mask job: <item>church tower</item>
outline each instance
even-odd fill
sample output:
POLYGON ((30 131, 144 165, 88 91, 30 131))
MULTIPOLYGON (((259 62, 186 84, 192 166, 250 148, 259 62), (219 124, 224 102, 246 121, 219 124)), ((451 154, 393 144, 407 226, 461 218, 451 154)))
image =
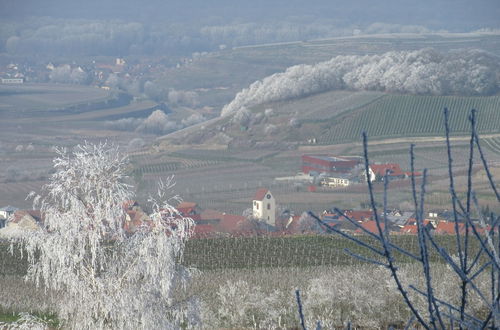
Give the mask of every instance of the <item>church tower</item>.
POLYGON ((276 202, 274 197, 268 189, 262 188, 257 191, 253 200, 253 214, 254 218, 263 220, 268 224, 272 226, 276 226, 276 202))

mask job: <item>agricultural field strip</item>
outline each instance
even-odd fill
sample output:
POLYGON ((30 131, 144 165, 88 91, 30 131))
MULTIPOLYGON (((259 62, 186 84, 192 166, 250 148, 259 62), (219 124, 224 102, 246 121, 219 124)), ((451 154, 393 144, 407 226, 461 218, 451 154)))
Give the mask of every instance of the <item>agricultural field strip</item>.
POLYGON ((233 53, 239 52, 245 55, 252 54, 254 58, 272 59, 279 52, 280 58, 293 60, 295 64, 304 63, 314 63, 320 61, 328 60, 337 55, 355 55, 380 54, 392 50, 410 50, 421 49, 425 47, 432 47, 441 50, 447 51, 451 49, 476 48, 482 48, 496 54, 500 55, 500 36, 496 33, 471 34, 433 34, 421 35, 410 34, 388 35, 371 35, 348 37, 342 37, 313 40, 276 45, 256 45, 235 49, 233 53))
MULTIPOLYGON (((362 264, 363 262, 346 254, 343 249, 348 248, 355 253, 367 255, 363 249, 349 241, 333 236, 299 236, 281 238, 259 237, 216 239, 199 239, 189 241, 186 249, 185 258, 186 264, 191 264, 202 269, 208 269, 219 268, 223 269, 244 267, 245 268, 311 266, 316 266, 333 264, 340 265, 362 264)), ((418 243, 415 236, 393 236, 392 240, 414 252, 418 252, 418 243)), ((449 252, 453 253, 453 237, 443 236, 437 239, 443 243, 449 252)), ((436 252, 431 252, 431 258, 433 262, 440 260, 436 252)), ((396 258, 404 262, 413 262, 399 254, 396 258)), ((361 240, 368 238, 360 236, 361 240)))
POLYGON ((302 111, 300 113, 300 119, 304 122, 321 122, 327 119, 330 119, 342 114, 360 109, 386 96, 385 94, 374 92, 354 92, 342 98, 333 100, 333 102, 324 104, 316 105, 313 97, 312 103, 307 106, 316 110, 302 111))
MULTIPOLYGON (((90 120, 98 120, 99 118, 106 117, 110 115, 122 115, 126 118, 126 114, 138 111, 149 108, 154 107, 157 103, 149 101, 142 101, 142 102, 131 104, 126 106, 113 108, 109 109, 95 110, 82 113, 78 113, 73 115, 56 115, 48 117, 38 118, 37 117, 37 121, 46 121, 50 122, 59 121, 90 120)), ((24 118, 14 121, 21 122, 29 122, 33 120, 30 118, 24 118)))
MULTIPOLYGON (((110 98, 110 93, 96 88, 81 86, 76 87, 65 85, 51 85, 38 84, 34 85, 24 85, 21 87, 17 86, 10 90, 12 94, 0 94, 0 101, 9 104, 17 109, 24 107, 32 108, 32 110, 43 109, 52 107, 56 108, 65 107, 65 108, 90 102, 97 102, 104 101, 110 98), (15 91, 21 91, 20 93, 15 91)), ((0 86, 0 92, 5 89, 6 86, 0 86)))
MULTIPOLYGON (((201 270, 216 269, 280 267, 302 267, 328 265, 346 265, 363 264, 364 262, 350 256, 343 251, 347 248, 355 253, 370 256, 365 250, 358 245, 337 236, 323 235, 312 236, 306 235, 302 236, 276 237, 247 237, 192 239, 187 241, 186 249, 184 253, 183 263, 188 266, 193 266, 201 270)), ((23 276, 26 272, 27 262, 18 254, 12 255, 8 252, 7 243, 1 243, 0 255, 1 273, 23 276)), ((416 236, 410 235, 392 236, 392 241, 418 254, 418 242, 416 236)), ((454 249, 454 236, 436 236, 438 242, 444 245, 447 251, 453 255, 454 249)), ((403 263, 414 262, 408 258, 396 253, 396 259, 403 263)), ((443 262, 433 250, 430 257, 432 262, 443 262)), ((366 236, 359 236, 363 240, 374 242, 366 236)), ((473 250, 479 247, 474 245, 473 250)))
POLYGON ((500 136, 495 136, 493 137, 483 138, 481 141, 490 149, 497 154, 500 153, 500 136))
MULTIPOLYGON (((195 264, 201 270, 215 268, 237 268, 243 265, 254 267, 305 266, 327 264, 341 264, 348 265, 364 263, 344 253, 345 247, 354 252, 365 253, 359 246, 345 239, 331 235, 305 235, 303 236, 273 237, 245 237, 192 239, 187 241, 186 249, 184 255, 184 263, 191 266, 195 264)), ((0 269, 0 274, 16 274, 23 277, 27 268, 27 259, 22 259, 20 253, 10 254, 7 242, 0 242, 0 269)), ((418 243, 415 236, 393 236, 392 240, 413 251, 417 251, 418 243)), ((438 236, 438 241, 444 245, 451 254, 453 252, 454 237, 438 236)), ((360 236, 360 239, 371 241, 368 237, 360 236)), ((430 256, 437 259, 437 253, 430 256)), ((408 259, 403 259, 408 263, 408 259)))
POLYGON ((375 139, 397 137, 404 135, 413 135, 417 136, 428 135, 444 135, 442 125, 443 118, 442 109, 447 106, 450 110, 450 124, 454 134, 467 132, 470 124, 467 119, 470 109, 480 109, 479 113, 478 128, 480 133, 497 133, 499 129, 500 115, 497 110, 500 106, 500 96, 486 97, 451 97, 423 96, 389 95, 374 102, 350 114, 340 115, 342 121, 335 117, 329 120, 332 124, 328 130, 320 136, 320 143, 325 144, 334 144, 339 142, 359 140, 361 133, 361 126, 371 136, 375 139), (405 122, 405 118, 413 118, 412 122, 405 122))
MULTIPOLYGON (((179 185, 184 186, 193 186, 193 188, 205 185, 208 187, 216 185, 222 185, 222 181, 228 184, 243 186, 249 182, 259 182, 264 183, 268 182, 267 180, 274 178, 275 175, 266 168, 255 164, 251 164, 239 163, 234 166, 214 165, 216 166, 206 167, 201 171, 195 171, 188 169, 172 171, 167 174, 174 174, 179 185), (266 177, 263 177, 262 173, 266 173, 266 177)), ((144 178, 155 179, 163 176, 156 176, 148 173, 144 178)))

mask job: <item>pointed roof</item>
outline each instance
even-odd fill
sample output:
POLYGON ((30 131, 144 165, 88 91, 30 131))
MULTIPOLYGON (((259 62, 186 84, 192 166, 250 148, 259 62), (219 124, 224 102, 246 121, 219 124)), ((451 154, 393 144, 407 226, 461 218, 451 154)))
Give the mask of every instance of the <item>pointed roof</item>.
POLYGON ((254 200, 262 201, 265 197, 269 190, 266 188, 260 188, 256 193, 254 197, 254 200))

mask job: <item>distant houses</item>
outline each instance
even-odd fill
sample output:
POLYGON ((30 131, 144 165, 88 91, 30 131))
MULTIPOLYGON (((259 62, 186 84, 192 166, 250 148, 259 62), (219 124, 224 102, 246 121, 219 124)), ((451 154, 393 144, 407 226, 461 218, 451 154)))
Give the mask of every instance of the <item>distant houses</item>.
MULTIPOLYGON (((387 231, 392 235, 416 235, 418 231, 417 221, 414 211, 388 210, 385 214, 379 210, 377 215, 370 209, 355 210, 351 209, 341 210, 333 209, 320 212, 321 223, 307 213, 296 215, 293 210, 284 210, 278 216, 276 198, 268 188, 262 188, 257 190, 252 199, 247 202, 250 208, 248 213, 243 215, 230 214, 222 211, 202 208, 196 202, 182 202, 177 205, 175 215, 171 209, 164 210, 166 216, 181 217, 189 217, 194 220, 193 238, 208 238, 238 236, 252 236, 269 235, 274 236, 324 234, 328 233, 327 226, 354 235, 379 234, 379 230, 387 231), (380 225, 375 221, 378 217, 380 225)), ((0 237, 16 235, 28 230, 38 230, 45 220, 39 210, 19 210, 13 206, 0 207, 0 237)), ((455 225, 455 218, 451 216, 449 211, 443 210, 428 210, 422 222, 423 228, 434 235, 453 235, 457 227, 459 234, 464 234, 466 230, 465 219, 459 218, 455 225)), ((123 227, 126 233, 132 234, 144 227, 152 226, 153 222, 149 214, 143 210, 137 201, 130 200, 123 203, 124 216, 123 227)), ((397 177, 401 175, 397 167, 389 166, 374 167, 374 173, 387 173, 388 167, 393 169, 393 174, 397 177)), ((476 228, 481 234, 492 228, 487 225, 476 228)))
POLYGON ((7 220, 19 209, 10 205, 5 207, 0 208, 0 229, 5 227, 7 220))
POLYGON ((5 220, 9 218, 14 212, 18 210, 18 208, 8 205, 8 206, 0 208, 0 219, 5 219, 5 220))
MULTIPOLYGON (((301 155, 302 164, 301 169, 304 174, 318 178, 316 182, 325 187, 335 188, 336 187, 347 187, 355 183, 359 183, 366 182, 367 179, 373 182, 383 182, 386 178, 391 181, 396 180, 402 180, 410 177, 413 173, 403 171, 398 163, 394 163, 374 164, 370 164, 368 170, 368 176, 366 173, 363 157, 350 156, 314 155, 301 155)), ((421 173, 416 172, 412 175, 421 176, 421 173)))

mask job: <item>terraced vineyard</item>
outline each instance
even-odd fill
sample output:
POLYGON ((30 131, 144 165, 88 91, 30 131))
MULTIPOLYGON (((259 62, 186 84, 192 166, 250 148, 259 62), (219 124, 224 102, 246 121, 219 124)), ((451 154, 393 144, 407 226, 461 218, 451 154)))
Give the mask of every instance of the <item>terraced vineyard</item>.
POLYGON ((450 111, 450 124, 454 133, 465 133, 469 131, 470 125, 467 119, 471 109, 478 109, 478 128, 480 133, 496 133, 500 131, 500 96, 482 97, 434 96, 387 95, 352 113, 338 116, 332 119, 329 124, 323 128, 318 139, 320 144, 333 144, 341 142, 358 141, 363 130, 367 132, 372 138, 382 138, 420 136, 440 136, 444 135, 443 110, 446 106, 450 111))
POLYGON ((493 138, 488 138, 482 139, 483 145, 484 145, 496 153, 500 154, 500 137, 491 137, 493 138))
POLYGON ((336 90, 303 98, 290 102, 284 101, 271 106, 278 113, 297 113, 297 118, 306 121, 313 120, 311 121, 328 119, 343 113, 351 111, 364 107, 378 99, 385 96, 383 92, 363 91, 340 91, 336 90))
MULTIPOLYGON (((289 237, 237 237, 213 239, 194 239, 187 242, 184 263, 204 270, 213 269, 280 267, 301 267, 331 265, 337 266, 359 264, 363 262, 346 254, 344 249, 348 248, 351 252, 366 255, 365 251, 357 245, 343 238, 331 235, 319 236, 309 236, 308 235, 289 237)), ((418 254, 418 243, 414 235, 403 235, 390 238, 399 245, 418 254)), ((454 250, 453 236, 438 236, 438 241, 450 251, 454 250)), ((397 260, 404 262, 413 262, 410 258, 397 254, 397 260)), ((432 251, 431 258, 433 262, 442 262, 436 252, 432 251)), ((362 241, 373 243, 368 237, 361 236, 362 241)), ((477 249, 477 245, 472 248, 477 249)))

